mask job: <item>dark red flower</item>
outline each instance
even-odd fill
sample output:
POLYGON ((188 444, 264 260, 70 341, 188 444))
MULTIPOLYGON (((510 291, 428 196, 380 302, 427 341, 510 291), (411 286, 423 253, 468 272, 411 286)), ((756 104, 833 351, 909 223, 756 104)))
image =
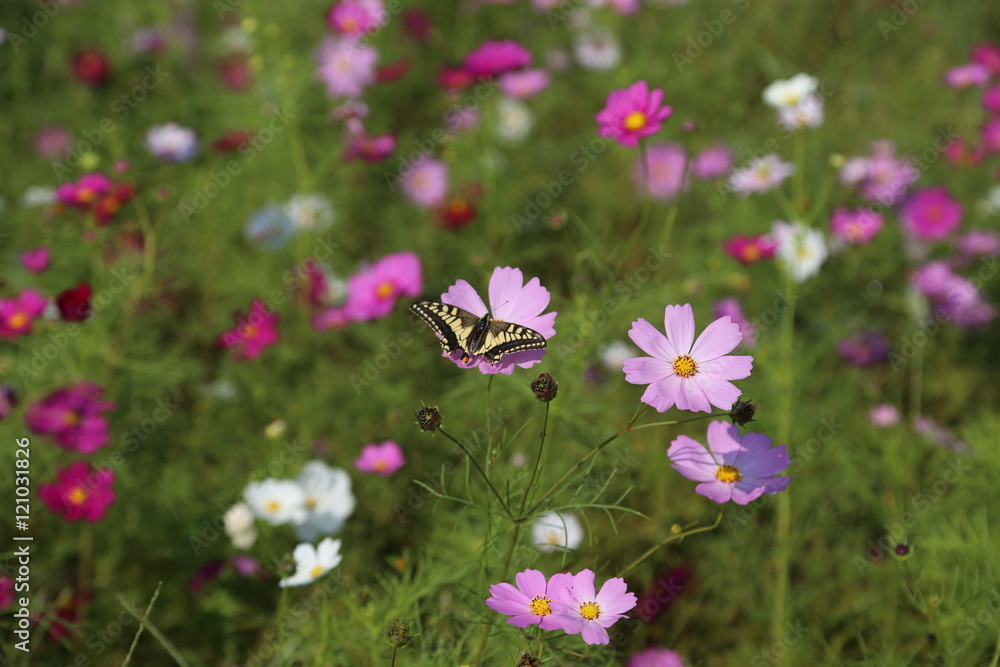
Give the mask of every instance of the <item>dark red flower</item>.
POLYGON ((216 152, 228 152, 237 150, 249 144, 254 138, 254 134, 250 131, 234 129, 229 129, 222 137, 211 144, 212 150, 216 152))
POLYGON ((402 78, 412 69, 413 63, 412 59, 408 57, 404 58, 380 67, 376 71, 376 80, 380 83, 389 83, 402 78))
POLYGON ((72 72, 79 81, 89 86, 99 86, 105 83, 110 73, 110 62, 102 51, 93 48, 89 48, 78 52, 72 58, 72 72))
POLYGON ((86 320, 93 313, 90 301, 92 294, 92 289, 89 284, 81 282, 74 287, 61 292, 56 298, 56 303, 63 320, 73 322, 86 320))
POLYGON ((432 25, 428 16, 422 9, 414 9, 405 10, 402 16, 403 26, 405 33, 420 43, 427 43, 430 39, 431 35, 432 25))
POLYGON ((238 92, 242 92, 247 90, 253 85, 253 75, 248 60, 243 56, 232 56, 221 60, 218 65, 219 69, 219 79, 228 89, 238 92))
POLYGON ((464 90, 473 84, 474 78, 470 73, 460 67, 442 66, 437 73, 437 78, 442 87, 451 92, 456 92, 464 90))
POLYGON ((460 195, 453 195, 448 198, 446 203, 440 212, 440 219, 443 227, 453 229, 461 228, 472 222, 476 218, 477 211, 474 205, 466 198, 460 195))

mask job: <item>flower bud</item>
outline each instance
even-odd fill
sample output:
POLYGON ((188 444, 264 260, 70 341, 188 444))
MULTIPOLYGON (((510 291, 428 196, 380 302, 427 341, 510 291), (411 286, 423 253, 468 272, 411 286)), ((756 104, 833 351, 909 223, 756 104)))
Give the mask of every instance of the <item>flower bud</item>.
POLYGON ((432 407, 424 407, 414 413, 416 418, 416 422, 422 431, 428 431, 432 432, 436 430, 441 420, 441 415, 437 409, 432 407))
POLYGON ((556 397, 558 389, 558 385, 549 373, 542 373, 536 379, 532 381, 530 386, 536 398, 543 402, 549 402, 556 397))
POLYGON ((390 624, 385 636, 390 645, 396 648, 402 648, 409 644, 410 638, 408 631, 409 629, 407 624, 402 622, 397 619, 390 624))
POLYGON ((522 653, 515 667, 540 667, 541 663, 537 657, 529 653, 522 653))
POLYGON ((759 404, 752 404, 746 401, 738 401, 733 406, 729 415, 734 425, 744 425, 754 420, 754 416, 759 404))

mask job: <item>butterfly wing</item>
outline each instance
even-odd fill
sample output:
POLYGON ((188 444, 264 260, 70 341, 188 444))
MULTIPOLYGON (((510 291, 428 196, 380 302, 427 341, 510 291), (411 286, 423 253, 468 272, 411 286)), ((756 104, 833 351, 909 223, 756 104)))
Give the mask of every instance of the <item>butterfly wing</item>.
POLYGON ((482 319, 463 309, 443 303, 430 301, 421 301, 411 305, 410 310, 426 322, 441 338, 440 343, 445 352, 450 353, 457 351, 467 354, 468 341, 474 334, 479 323, 482 319))
POLYGON ((494 365, 498 363, 504 354, 528 350, 544 349, 547 344, 546 339, 539 333, 525 326, 510 322, 498 321, 490 321, 487 329, 485 339, 481 348, 472 352, 476 355, 482 355, 494 365))

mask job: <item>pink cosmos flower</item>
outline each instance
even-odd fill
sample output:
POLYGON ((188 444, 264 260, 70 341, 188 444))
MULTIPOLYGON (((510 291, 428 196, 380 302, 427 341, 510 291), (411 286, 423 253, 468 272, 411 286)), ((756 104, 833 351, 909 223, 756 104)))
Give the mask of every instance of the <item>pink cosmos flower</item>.
POLYGON ((448 189, 448 166, 443 162, 429 158, 423 158, 412 167, 408 174, 403 176, 401 186, 403 192, 411 201, 419 206, 427 208, 436 208, 444 204, 448 189))
POLYGON ((951 198, 947 188, 942 186, 922 189, 917 191, 902 205, 899 216, 904 227, 911 236, 918 239, 939 241, 944 239, 962 223, 963 207, 959 202, 951 198))
POLYGON ((266 348, 275 344, 281 339, 276 327, 279 320, 278 314, 261 300, 256 299, 251 302, 249 314, 245 317, 236 312, 234 316, 236 327, 221 334, 218 339, 220 346, 227 348, 233 353, 234 359, 239 361, 252 360, 258 358, 266 348))
POLYGON ((617 13, 623 15, 630 15, 636 13, 639 8, 639 0, 607 0, 607 4, 617 13))
POLYGON ((877 331, 868 331, 845 339, 838 343, 837 348, 840 355, 844 360, 861 367, 878 365, 888 360, 891 344, 890 340, 877 331))
POLYGON ((550 76, 547 71, 539 69, 527 69, 519 71, 511 71, 500 75, 498 80, 501 90, 508 96, 520 99, 525 99, 535 96, 547 87, 550 82, 550 76))
POLYGON ((985 110, 995 114, 1000 112, 1000 85, 998 85, 990 88, 985 91, 982 98, 982 106, 985 110))
POLYGON ((728 317, 715 319, 695 341, 695 323, 692 306, 686 304, 682 306, 667 305, 665 311, 665 337, 642 317, 633 323, 628 335, 638 347, 651 356, 631 358, 624 361, 623 366, 627 382, 634 384, 649 384, 641 400, 662 413, 674 405, 683 410, 711 412, 711 405, 728 411, 742 392, 729 381, 748 377, 752 368, 753 356, 726 356, 742 342, 741 328, 728 317))
POLYGON ((96 384, 82 382, 66 388, 56 390, 28 409, 25 415, 25 423, 32 432, 44 435, 51 435, 60 447, 83 454, 92 454, 109 443, 109 423, 101 413, 113 410, 116 403, 98 400, 104 390, 96 384))
POLYGON ((423 286, 422 279, 422 266, 418 256, 411 252, 401 252, 385 256, 351 276, 348 281, 348 299, 345 307, 347 316, 353 321, 366 321, 385 317, 391 312, 398 298, 402 296, 413 298, 420 294, 423 286))
POLYGON ((945 159, 952 164, 961 167, 970 167, 978 165, 982 160, 985 154, 984 148, 980 147, 974 147, 968 144, 964 138, 959 137, 949 143, 943 152, 945 159))
POLYGON ((571 583, 563 589, 558 600, 553 602, 553 610, 557 617, 556 622, 568 635, 582 633, 582 638, 587 645, 608 644, 610 640, 607 630, 619 619, 628 617, 623 613, 635 607, 637 599, 634 593, 628 592, 623 578, 612 578, 604 583, 598 593, 595 589, 595 576, 593 571, 586 569, 574 576, 571 583))
POLYGON ((402 450, 398 444, 390 440, 381 444, 368 444, 362 450, 360 455, 354 462, 356 468, 362 472, 373 473, 385 476, 390 475, 405 464, 406 460, 402 450))
POLYGON ((20 259, 23 267, 27 270, 33 273, 42 273, 50 266, 51 254, 47 247, 42 246, 38 248, 26 251, 21 254, 20 259))
POLYGON ((900 418, 899 412, 896 407, 891 404, 879 404, 872 408, 868 415, 869 421, 872 425, 878 428, 888 428, 898 423, 900 418))
POLYGON ((976 230, 971 230, 958 239, 957 246, 958 250, 964 255, 971 257, 978 256, 988 256, 1000 253, 1000 236, 996 231, 978 229, 976 230))
POLYGON ((831 233, 837 238, 851 244, 863 245, 868 243, 881 228, 883 224, 883 219, 882 215, 869 208, 861 208, 853 210, 841 207, 834 210, 830 220, 831 233))
POLYGON ((731 500, 744 506, 763 494, 775 494, 785 489, 791 481, 791 477, 776 477, 777 473, 786 469, 791 462, 784 445, 772 448, 772 440, 763 434, 750 432, 741 435, 738 426, 722 421, 714 421, 709 424, 707 434, 708 448, 684 434, 673 441, 667 453, 673 467, 685 477, 701 483, 696 487, 696 492, 720 504, 731 500))
POLYGON ((347 38, 356 39, 375 32, 389 17, 381 0, 343 0, 332 5, 327 15, 327 21, 331 29, 347 38))
POLYGON ((621 146, 636 147, 640 138, 650 136, 660 131, 662 122, 672 114, 672 106, 661 106, 664 94, 662 89, 649 90, 647 84, 643 79, 628 88, 612 91, 606 99, 605 107, 595 116, 599 127, 599 134, 603 137, 616 140, 621 146))
POLYGON ((964 277, 953 273, 951 268, 945 261, 934 261, 920 267, 911 277, 911 284, 929 300, 935 309, 935 318, 945 318, 962 328, 976 328, 989 323, 996 316, 996 311, 990 304, 983 302, 980 292, 972 282, 964 277))
POLYGON ((740 196, 745 197, 752 193, 761 193, 766 192, 779 185, 787 178, 795 173, 796 167, 794 163, 782 161, 778 154, 770 154, 759 158, 755 158, 748 166, 733 171, 729 180, 730 188, 740 196))
POLYGON ((913 419, 912 424, 915 431, 931 443, 938 444, 955 453, 965 453, 969 451, 968 443, 961 439, 954 436, 942 425, 924 416, 920 416, 913 419))
POLYGON ((532 59, 530 52, 523 46, 512 40, 486 42, 468 54, 463 61, 462 68, 467 74, 473 78, 494 76, 529 66, 532 59))
POLYGON ((106 468, 94 471, 88 463, 77 461, 57 472, 57 480, 39 486, 39 497, 48 508, 69 522, 84 520, 90 523, 95 523, 103 518, 109 506, 114 502, 116 495, 112 488, 115 477, 112 469, 106 468))
POLYGON ((645 190, 651 199, 659 201, 670 201, 677 197, 684 185, 685 169, 687 160, 683 146, 676 143, 648 145, 645 152, 646 162, 646 169, 642 168, 641 160, 637 160, 637 164, 633 171, 633 177, 640 192, 645 190), (646 178, 649 186, 644 188, 646 178))
POLYGON ((945 80, 948 86, 958 89, 962 89, 974 86, 983 86, 988 82, 992 74, 988 67, 979 63, 969 63, 949 69, 945 75, 945 80))
POLYGON ((984 124, 981 130, 981 135, 983 146, 987 151, 994 152, 1000 152, 1000 117, 988 119, 984 124))
POLYGON ((15 298, 0 299, 0 340, 9 340, 31 333, 33 321, 43 313, 48 303, 47 299, 38 293, 29 289, 22 292, 15 298))
POLYGON ((356 133, 351 136, 342 158, 343 162, 349 162, 359 157, 366 162, 373 163, 386 159, 395 151, 397 143, 395 136, 391 134, 376 136, 370 136, 363 129, 360 133, 356 133))
POLYGON ((669 649, 652 647, 631 655, 625 667, 685 667, 683 660, 679 654, 669 649))
POLYGON ((60 203, 82 209, 88 209, 98 200, 111 192, 114 184, 108 177, 100 173, 89 173, 81 176, 76 183, 64 183, 56 188, 56 200, 60 203))
POLYGON ((703 180, 727 177, 732 170, 733 162, 733 151, 724 144, 715 144, 704 149, 695 157, 692 163, 692 172, 695 178, 703 180))
POLYGON ((564 589, 574 581, 574 576, 567 573, 555 574, 547 582, 541 571, 529 569, 515 574, 516 587, 506 582, 490 586, 490 596, 485 602, 487 606, 499 613, 509 616, 507 623, 522 628, 534 625, 543 630, 561 629, 553 608, 564 589))
POLYGON ((750 237, 738 234, 723 243, 724 252, 734 259, 745 265, 751 264, 759 261, 773 258, 776 253, 778 246, 775 240, 764 234, 758 234, 750 237))
POLYGON ((751 349, 756 346, 756 327, 746 317, 738 301, 734 298, 727 298, 717 302, 713 308, 716 318, 729 317, 738 326, 743 337, 741 342, 746 348, 751 349))
POLYGON ((993 44, 980 44, 973 47, 970 52, 970 58, 972 62, 984 65, 992 72, 997 75, 1000 75, 1000 46, 993 44))
MULTIPOLYGON (((550 292, 541 285, 537 276, 525 284, 521 269, 507 267, 495 267, 489 282, 488 293, 490 306, 489 310, 474 288, 461 278, 442 295, 441 301, 468 311, 480 318, 489 312, 495 320, 513 322, 534 330, 548 340, 556 334, 554 327, 556 312, 543 313, 550 302, 550 292)), ((457 351, 450 354, 442 352, 443 356, 448 356, 461 368, 478 368, 482 374, 512 374, 515 365, 526 369, 540 362, 547 350, 537 350, 527 350, 506 354, 495 364, 482 357, 471 357, 468 362, 461 362, 462 353, 457 351)))
POLYGON ((887 207, 898 202, 904 197, 909 186, 916 181, 920 173, 910 160, 896 157, 894 143, 887 141, 877 141, 872 144, 872 153, 870 157, 853 158, 846 161, 840 172, 841 182, 850 185, 858 185, 863 196, 870 201, 878 202, 887 207))
POLYGON ((315 74, 325 85, 330 98, 359 98, 363 93, 365 88, 376 81, 375 70, 379 55, 378 49, 328 35, 324 37, 314 56, 318 64, 315 74))
POLYGON ((61 160, 65 158, 71 149, 74 135, 63 125, 52 125, 41 128, 35 137, 35 149, 41 157, 53 160, 61 160))

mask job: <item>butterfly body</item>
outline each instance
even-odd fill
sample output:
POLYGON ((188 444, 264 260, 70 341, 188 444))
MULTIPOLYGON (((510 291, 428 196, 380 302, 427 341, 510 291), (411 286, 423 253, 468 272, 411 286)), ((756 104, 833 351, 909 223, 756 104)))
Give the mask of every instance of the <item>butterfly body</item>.
POLYGON ((441 338, 440 343, 446 353, 461 352, 461 360, 465 363, 480 355, 496 365, 505 354, 527 350, 544 349, 547 341, 541 334, 523 325, 494 319, 489 313, 481 317, 458 307, 434 301, 422 301, 410 305, 411 311, 423 319, 441 338))

